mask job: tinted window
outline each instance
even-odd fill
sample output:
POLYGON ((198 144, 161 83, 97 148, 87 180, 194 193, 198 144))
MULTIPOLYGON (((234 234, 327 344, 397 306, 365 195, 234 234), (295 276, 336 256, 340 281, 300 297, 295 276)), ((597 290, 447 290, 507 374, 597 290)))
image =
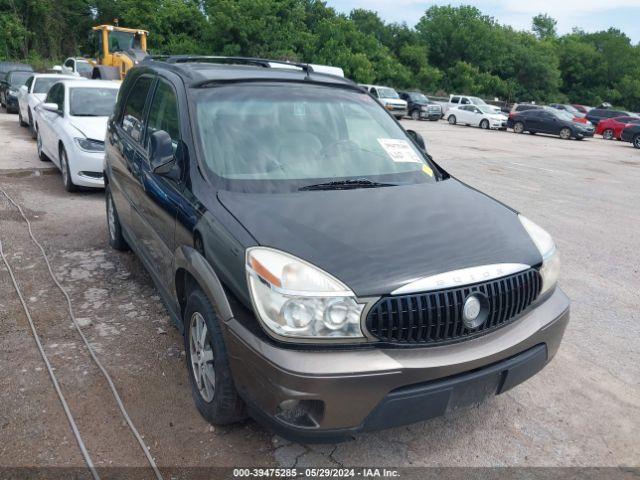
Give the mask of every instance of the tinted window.
POLYGON ((86 88, 71 88, 69 93, 70 99, 69 101, 70 115, 75 116, 84 116, 88 117, 105 116, 111 115, 115 104, 118 90, 113 88, 86 88))
POLYGON ((8 80, 9 84, 13 87, 18 87, 24 85, 26 81, 32 74, 31 72, 14 72, 9 73, 8 80))
POLYGON ((28 89, 30 89, 33 82, 34 78, 32 75, 30 78, 28 78, 25 84, 26 85, 28 89))
POLYGON ((455 103, 456 104, 460 102, 460 97, 457 97, 455 96, 451 98, 451 103, 455 103))
POLYGON ((461 103, 467 105, 465 104, 470 104, 471 102, 466 98, 462 98, 461 103))
POLYGON ((134 140, 139 141, 142 139, 143 124, 143 118, 144 108, 149 90, 153 80, 151 77, 144 76, 137 79, 130 91, 124 106, 124 111, 122 119, 122 129, 129 134, 134 140))
POLYGON ((45 100, 46 103, 54 103, 58 105, 58 110, 63 111, 64 99, 64 88, 63 84, 59 83, 52 86, 49 91, 45 100))
POLYGON ((171 86, 164 82, 160 82, 153 98, 153 101, 149 110, 147 139, 154 131, 162 130, 166 131, 170 136, 174 142, 180 139, 180 135, 177 99, 175 92, 171 86))

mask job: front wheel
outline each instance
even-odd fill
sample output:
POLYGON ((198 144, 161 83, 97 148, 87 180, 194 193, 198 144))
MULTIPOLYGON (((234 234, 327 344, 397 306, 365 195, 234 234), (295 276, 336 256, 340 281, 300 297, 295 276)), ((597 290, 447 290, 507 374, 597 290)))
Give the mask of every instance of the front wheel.
POLYGON ((204 293, 199 289, 195 289, 188 297, 184 315, 185 332, 184 337, 186 358, 192 390, 192 394, 197 408, 203 417, 212 424, 223 425, 237 422, 245 418, 245 405, 237 393, 233 380, 229 364, 228 356, 218 317, 212 305, 204 293))
POLYGON ((450 115, 448 118, 448 123, 452 125, 456 125, 457 121, 456 117, 454 115, 450 115))
POLYGON ((513 131, 520 134, 524 133, 524 124, 521 122, 516 122, 513 127, 513 131))
POLYGON ((38 131, 36 134, 37 152, 37 154, 40 160, 44 162, 47 162, 51 160, 46 156, 46 155, 43 150, 42 140, 41 136, 38 131))
POLYGON ((632 143, 635 148, 640 149, 640 134, 638 134, 633 137, 632 143))
POLYGON ((564 127, 560 130, 559 134, 560 138, 564 140, 567 140, 571 138, 571 131, 568 127, 564 127))
POLYGON ((480 128, 483 129, 489 129, 489 124, 488 120, 484 119, 480 122, 480 128))
POLYGON ((64 147, 60 147, 59 157, 61 174, 63 182, 64 187, 67 192, 73 192, 77 191, 77 186, 73 182, 71 175, 70 170, 67 153, 64 147))
POLYGON ((602 135, 604 140, 612 140, 614 136, 614 132, 613 129, 607 129, 603 131, 602 135))
POLYGON ((420 112, 416 109, 414 109, 411 113, 411 115, 410 115, 412 119, 413 120, 417 121, 420 120, 420 112))

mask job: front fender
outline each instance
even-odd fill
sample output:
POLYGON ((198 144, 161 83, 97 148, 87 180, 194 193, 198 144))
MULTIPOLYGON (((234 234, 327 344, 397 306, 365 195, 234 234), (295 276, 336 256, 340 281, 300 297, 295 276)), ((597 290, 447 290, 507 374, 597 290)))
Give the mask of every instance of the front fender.
POLYGON ((233 316, 229 302, 221 282, 219 278, 207 260, 194 248, 183 245, 177 248, 174 255, 175 269, 175 274, 173 278, 173 290, 176 294, 176 298, 179 298, 179 287, 176 283, 176 279, 180 277, 178 273, 181 269, 190 274, 195 280, 210 300, 216 307, 219 314, 223 322, 230 320, 233 316))

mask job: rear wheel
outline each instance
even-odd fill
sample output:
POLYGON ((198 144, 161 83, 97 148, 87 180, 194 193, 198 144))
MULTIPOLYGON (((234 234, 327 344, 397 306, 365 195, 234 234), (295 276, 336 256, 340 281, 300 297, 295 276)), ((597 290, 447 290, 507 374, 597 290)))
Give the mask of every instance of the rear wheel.
POLYGON ((118 214, 115 207, 109 185, 107 184, 105 188, 106 211, 109 240, 110 246, 116 250, 121 251, 126 251, 130 249, 123 235, 122 229, 118 214))
POLYGON ((515 133, 520 133, 518 134, 524 133, 524 124, 521 122, 515 122, 513 129, 515 133))
POLYGON ((640 149, 640 134, 638 134, 634 136, 632 142, 634 147, 640 149))
POLYGON ((480 122, 480 128, 485 129, 489 129, 489 124, 488 120, 484 119, 480 122))
POLYGON ((564 140, 567 140, 571 138, 571 131, 568 127, 564 127, 560 130, 559 134, 560 138, 564 140))
POLYGON ((612 140, 614 136, 614 132, 613 129, 607 129, 603 131, 602 135, 604 140, 612 140))
POLYGON ((457 121, 456 117, 454 115, 450 115, 448 118, 448 123, 452 125, 456 125, 457 121))
POLYGON ((200 289, 196 288, 189 294, 184 315, 185 334, 184 338, 186 358, 192 390, 192 394, 197 408, 203 417, 211 423, 221 425, 234 423, 245 418, 245 407, 234 386, 227 353, 218 317, 214 308, 206 296, 200 289))

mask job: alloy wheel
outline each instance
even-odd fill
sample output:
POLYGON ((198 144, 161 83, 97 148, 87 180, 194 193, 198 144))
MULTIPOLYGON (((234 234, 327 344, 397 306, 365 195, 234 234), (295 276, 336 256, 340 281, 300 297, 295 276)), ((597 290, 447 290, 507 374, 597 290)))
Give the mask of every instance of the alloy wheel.
POLYGON ((190 357, 193 375, 199 392, 202 398, 207 402, 212 402, 215 392, 215 378, 214 359, 212 347, 208 339, 208 329, 203 315, 198 312, 194 312, 190 320, 190 330, 189 339, 190 357))
POLYGON ((480 126, 483 129, 487 129, 489 128, 489 124, 487 120, 486 119, 481 121, 480 126))
POLYGON ((411 118, 414 120, 419 120, 420 116, 418 110, 413 110, 411 113, 411 118))
POLYGON ((456 117, 453 115, 452 115, 448 117, 448 123, 452 125, 455 125, 456 123, 456 117))
POLYGON ((561 129, 560 132, 560 138, 567 140, 568 139, 571 137, 571 133, 570 129, 565 127, 566 128, 561 129))
POLYGON ((110 237, 113 241, 115 238, 115 229, 116 231, 115 214, 113 200, 109 193, 107 200, 107 210, 108 228, 110 237))
POLYGON ((67 186, 69 181, 68 174, 68 169, 67 158, 66 154, 64 150, 61 150, 60 155, 60 165, 63 183, 66 188, 67 186))
POLYGON ((640 149, 640 135, 636 135, 633 140, 633 143, 634 147, 640 149))
POLYGON ((612 140, 613 138, 613 130, 611 129, 606 129, 603 133, 603 139, 608 140, 612 140))
POLYGON ((524 131, 524 125, 522 122, 518 122, 514 124, 514 128, 513 129, 515 133, 523 133, 524 131))

